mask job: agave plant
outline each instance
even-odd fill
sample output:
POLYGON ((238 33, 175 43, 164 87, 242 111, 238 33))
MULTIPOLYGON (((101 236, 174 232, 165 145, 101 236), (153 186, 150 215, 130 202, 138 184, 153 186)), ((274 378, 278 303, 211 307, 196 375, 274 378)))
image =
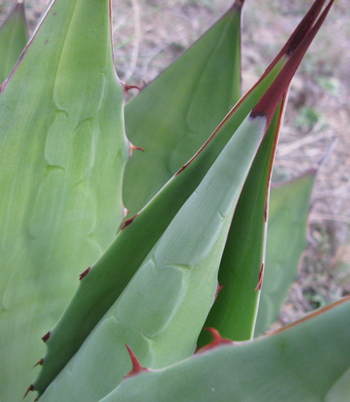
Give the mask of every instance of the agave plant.
MULTIPOLYGON (((19 19, 24 23, 22 1, 15 5, 0 33, 0 45, 18 61, 0 88, 0 181, 2 190, 0 212, 2 270, 0 285, 2 305, 0 320, 1 358, 0 401, 12 402, 35 390, 41 402, 192 401, 345 401, 349 399, 350 348, 349 325, 350 302, 347 298, 274 333, 264 335, 277 316, 284 297, 294 277, 305 242, 308 203, 316 170, 309 171, 293 181, 271 188, 271 173, 289 84, 304 55, 331 8, 333 1, 317 0, 255 86, 240 99, 240 23, 243 0, 236 0, 226 14, 168 69, 124 107, 126 92, 131 88, 119 80, 115 72, 111 32, 111 2, 107 0, 52 0, 20 57, 21 39, 9 41, 8 26, 14 31, 19 19), (31 369, 36 360, 40 373, 31 369)), ((0 61, 6 73, 9 57, 0 61)))

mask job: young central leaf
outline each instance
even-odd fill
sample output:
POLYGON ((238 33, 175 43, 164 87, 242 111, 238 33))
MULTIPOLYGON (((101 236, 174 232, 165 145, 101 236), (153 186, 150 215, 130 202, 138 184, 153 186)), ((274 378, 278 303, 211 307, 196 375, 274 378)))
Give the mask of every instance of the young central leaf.
POLYGON ((30 370, 38 356, 43 356, 45 348, 40 339, 59 317, 78 284, 78 274, 97 259, 113 239, 122 219, 121 182, 125 163, 128 156, 128 144, 125 138, 123 116, 124 90, 114 71, 111 36, 109 0, 57 0, 51 2, 43 19, 7 82, 0 89, 0 183, 1 193, 0 218, 0 252, 1 258, 0 291, 1 308, 0 323, 0 373, 0 401, 20 400, 36 372, 30 370))

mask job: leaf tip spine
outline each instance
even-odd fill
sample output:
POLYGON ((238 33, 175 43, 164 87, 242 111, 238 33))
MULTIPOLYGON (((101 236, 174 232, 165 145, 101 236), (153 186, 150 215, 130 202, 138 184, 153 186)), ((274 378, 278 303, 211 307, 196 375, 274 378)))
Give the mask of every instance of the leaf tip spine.
MULTIPOLYGON (((284 53, 289 52, 291 55, 286 63, 278 75, 249 115, 253 118, 259 115, 265 114, 269 125, 277 107, 284 93, 287 91, 291 81, 306 52, 324 21, 335 0, 330 0, 327 6, 319 17, 315 23, 315 21, 322 8, 324 0, 316 0, 313 6, 311 15, 306 22, 301 22, 290 40, 282 51, 284 53)), ((270 66, 267 71, 282 57, 280 53, 275 60, 270 66)), ((263 76, 266 75, 266 71, 263 76)))
POLYGON ((286 45, 284 49, 284 54, 290 57, 296 49, 301 41, 307 33, 311 28, 318 16, 322 9, 324 5, 326 0, 316 0, 308 12, 299 24, 291 36, 286 45))
POLYGON ((244 1, 246 0, 235 0, 234 4, 232 6, 232 10, 235 12, 240 12, 244 4, 244 1))

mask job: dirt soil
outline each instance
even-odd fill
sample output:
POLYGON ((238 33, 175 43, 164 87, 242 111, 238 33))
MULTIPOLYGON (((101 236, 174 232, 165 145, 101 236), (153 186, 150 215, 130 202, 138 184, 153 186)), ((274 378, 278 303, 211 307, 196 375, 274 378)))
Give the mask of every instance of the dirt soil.
MULTIPOLYGON (((350 245, 348 237, 350 221, 350 28, 347 12, 347 0, 337 0, 325 23, 307 54, 291 86, 290 96, 275 165, 275 180, 281 180, 297 176, 311 167, 319 166, 311 203, 308 246, 301 264, 298 277, 289 294, 280 317, 280 325, 293 321, 309 311, 350 294, 350 245)), ((146 83, 153 79, 173 61, 231 6, 232 0, 165 1, 161 0, 115 0, 114 11, 115 56, 118 73, 121 79, 129 84, 139 84, 146 83)), ((275 56, 312 3, 312 0, 246 0, 244 7, 243 42, 242 64, 243 68, 243 91, 250 88, 275 56)), ((43 0, 26 0, 29 26, 33 29, 47 2, 43 0)), ((11 1, 0 0, 0 23, 11 6, 11 1)))

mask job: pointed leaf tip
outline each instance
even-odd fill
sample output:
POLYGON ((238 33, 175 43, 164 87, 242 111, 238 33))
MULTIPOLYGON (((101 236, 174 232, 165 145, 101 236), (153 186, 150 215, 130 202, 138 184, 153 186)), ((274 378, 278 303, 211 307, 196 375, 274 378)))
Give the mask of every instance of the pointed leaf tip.
POLYGON ((330 9, 335 0, 331 0, 316 22, 307 32, 303 31, 303 37, 298 39, 298 45, 290 58, 267 91, 265 93, 250 113, 250 117, 253 119, 259 116, 266 116, 268 125, 269 125, 283 95, 287 91, 291 81, 305 54, 323 23, 330 9))
POLYGON ((243 7, 244 3, 245 0, 236 0, 232 6, 232 10, 235 11, 239 11, 237 12, 241 11, 242 7, 243 7))
POLYGON ((285 45, 281 50, 274 60, 269 66, 264 73, 261 78, 265 77, 272 69, 283 56, 287 56, 288 59, 293 53, 312 26, 316 20, 326 0, 316 0, 308 12, 299 24, 290 37, 285 45))
POLYGON ((127 344, 125 345, 129 353, 132 363, 132 370, 123 378, 125 379, 146 371, 151 371, 147 368, 144 368, 139 362, 137 358, 129 346, 127 344))
POLYGON ((219 331, 213 328, 207 327, 209 328, 204 328, 208 331, 213 335, 213 341, 199 350, 196 354, 199 354, 215 348, 225 344, 234 345, 234 343, 231 339, 224 338, 220 335, 219 331))
POLYGON ((291 36, 286 45, 282 50, 283 52, 289 56, 293 55, 292 54, 306 34, 309 31, 316 20, 324 5, 326 0, 316 0, 308 12, 299 24, 296 29, 291 36))

